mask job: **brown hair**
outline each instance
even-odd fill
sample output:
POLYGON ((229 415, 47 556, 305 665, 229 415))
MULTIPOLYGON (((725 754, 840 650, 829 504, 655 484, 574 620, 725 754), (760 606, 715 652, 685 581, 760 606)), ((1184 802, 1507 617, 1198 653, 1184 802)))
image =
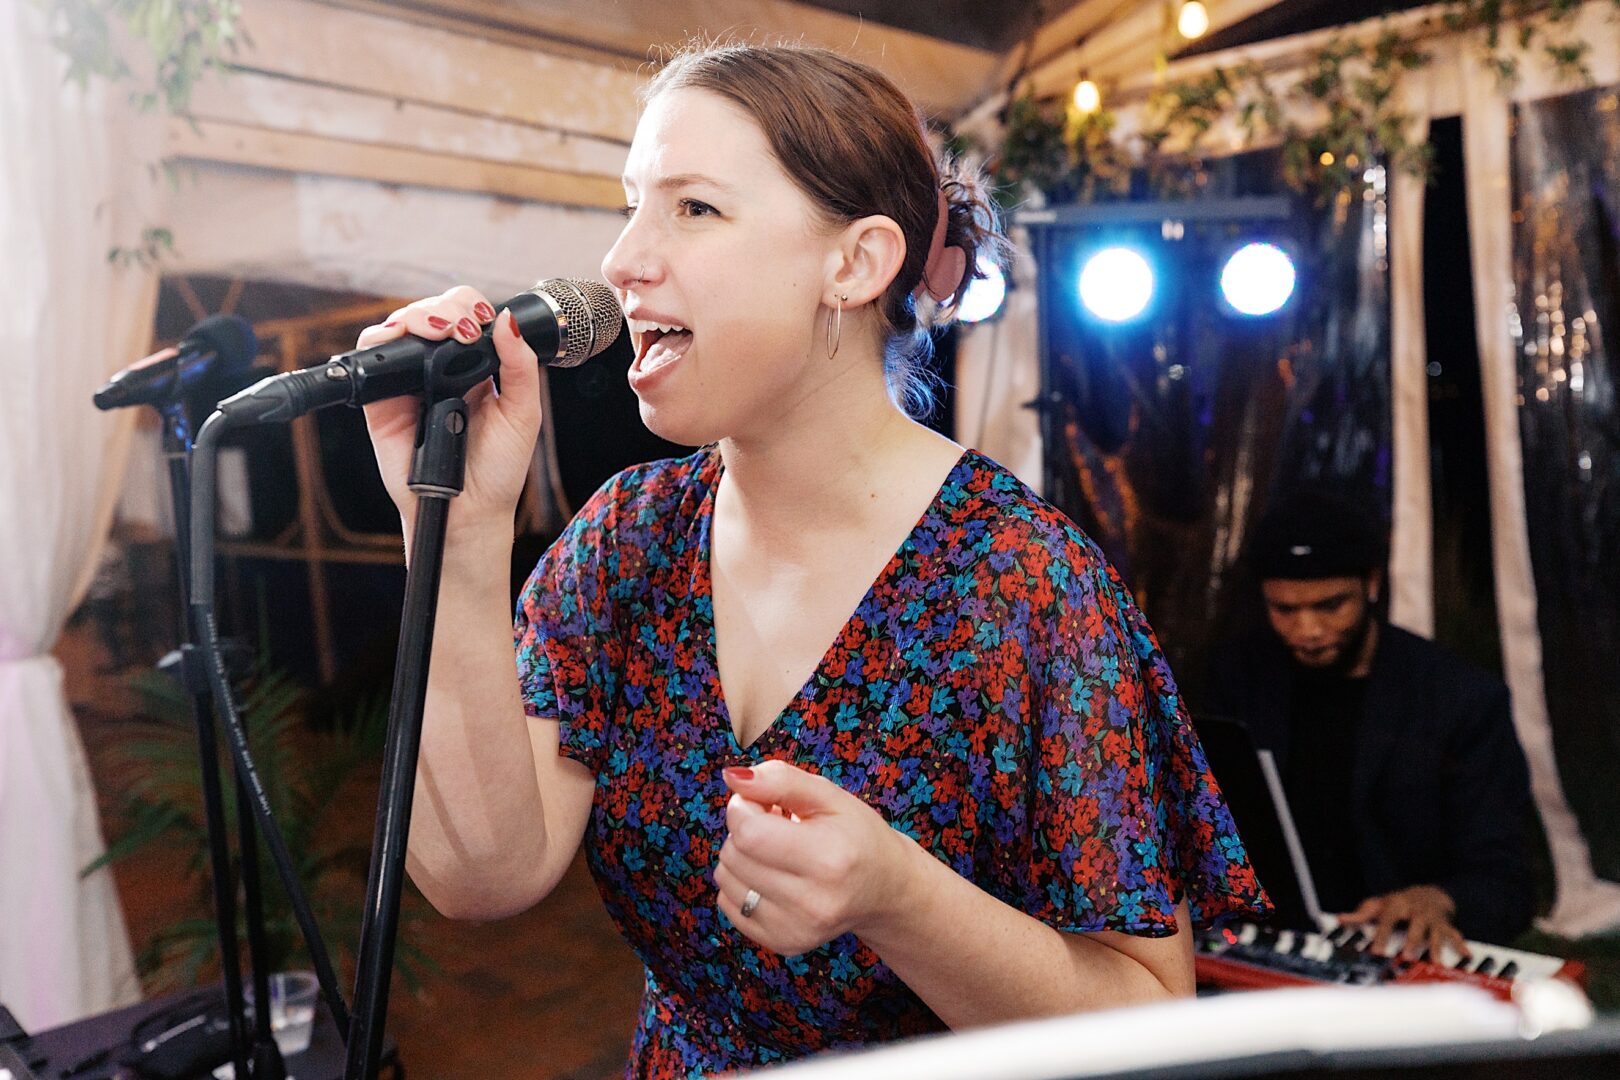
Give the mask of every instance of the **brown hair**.
POLYGON ((935 161, 919 111, 889 79, 874 69, 824 49, 804 46, 693 43, 678 51, 642 91, 644 102, 671 88, 699 88, 714 92, 739 106, 757 122, 786 173, 824 215, 840 225, 873 215, 885 215, 899 224, 908 246, 902 267, 875 306, 886 333, 885 370, 891 392, 911 416, 926 415, 933 403, 925 365, 932 343, 912 293, 920 283, 937 219, 939 192, 945 192, 949 212, 944 244, 963 248, 969 270, 955 294, 936 310, 932 325, 946 323, 976 272, 976 256, 983 250, 1002 263, 1008 246, 987 188, 977 173, 952 160, 935 161))

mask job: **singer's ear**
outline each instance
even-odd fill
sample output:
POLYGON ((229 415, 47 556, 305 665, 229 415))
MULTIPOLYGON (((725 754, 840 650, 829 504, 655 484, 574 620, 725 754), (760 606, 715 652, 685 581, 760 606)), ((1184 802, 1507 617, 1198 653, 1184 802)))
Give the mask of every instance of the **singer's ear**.
POLYGON ((906 247, 903 231, 893 219, 884 215, 872 215, 852 222, 840 231, 827 287, 830 293, 847 297, 845 305, 858 307, 880 297, 899 272, 904 262, 906 247))

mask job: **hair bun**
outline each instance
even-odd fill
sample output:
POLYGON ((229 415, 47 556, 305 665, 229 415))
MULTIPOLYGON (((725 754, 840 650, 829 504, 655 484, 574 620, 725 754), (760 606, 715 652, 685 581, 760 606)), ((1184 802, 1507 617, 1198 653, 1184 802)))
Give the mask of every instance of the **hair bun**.
MULTIPOLYGON (((974 280, 986 277, 981 268, 988 263, 1005 269, 1011 253, 1011 244, 1002 231, 1001 214, 991 194, 990 185, 982 170, 968 165, 959 158, 946 156, 937 163, 941 198, 946 208, 946 224, 943 246, 959 248, 963 254, 963 272, 955 289, 942 298, 929 291, 939 303, 930 324, 936 327, 950 322, 961 299, 974 280)), ((928 280, 938 283, 930 272, 928 280)))

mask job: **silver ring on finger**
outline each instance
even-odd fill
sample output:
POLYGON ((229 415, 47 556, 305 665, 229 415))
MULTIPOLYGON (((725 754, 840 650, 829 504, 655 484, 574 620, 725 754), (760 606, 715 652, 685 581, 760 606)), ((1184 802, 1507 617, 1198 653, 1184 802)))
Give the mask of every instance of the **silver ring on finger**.
POLYGON ((757 890, 749 889, 739 909, 740 917, 751 917, 761 902, 762 896, 757 890))

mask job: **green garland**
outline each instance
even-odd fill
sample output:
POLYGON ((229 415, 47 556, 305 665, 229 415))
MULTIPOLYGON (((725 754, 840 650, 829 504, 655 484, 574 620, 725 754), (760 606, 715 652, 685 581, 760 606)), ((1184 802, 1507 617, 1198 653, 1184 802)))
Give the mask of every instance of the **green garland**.
MULTIPOLYGON (((1145 102, 1139 131, 1128 141, 1117 132, 1115 114, 1103 111, 1083 116, 1064 98, 1037 99, 1027 94, 1013 100, 1006 109, 1003 141, 990 166, 1002 201, 1012 204, 1039 190, 1049 203, 1089 202, 1130 197, 1134 177, 1143 177, 1154 197, 1185 197, 1202 182, 1206 158, 1256 145, 1279 144, 1287 183, 1326 200, 1363 186, 1367 165, 1378 160, 1422 177, 1429 173, 1429 148, 1408 138, 1412 117, 1397 106, 1402 77, 1430 63, 1432 55, 1388 27, 1375 37, 1336 35, 1303 62, 1297 75, 1285 82, 1248 61, 1156 87, 1145 102), (1236 130, 1236 146, 1210 147, 1209 135, 1225 119, 1236 130), (1309 127, 1287 118, 1302 115, 1323 118, 1309 127)), ((1505 88, 1520 76, 1520 55, 1538 52, 1562 82, 1591 84, 1587 42, 1571 39, 1571 23, 1583 0, 1451 0, 1441 15, 1448 31, 1483 30, 1487 64, 1505 88)))
POLYGON ((83 88, 93 74, 115 82, 136 79, 129 100, 145 112, 162 105, 170 115, 184 114, 196 84, 207 71, 222 67, 244 37, 240 24, 241 0, 47 0, 52 42, 69 60, 68 78, 83 88), (126 51, 135 42, 144 43, 149 62, 140 66, 149 73, 138 79, 126 51))
MULTIPOLYGON (((196 85, 207 71, 224 69, 228 58, 247 37, 240 24, 241 0, 32 0, 46 11, 51 43, 68 58, 67 80, 84 89, 92 77, 133 84, 128 98, 137 109, 148 113, 161 107, 168 115, 186 115, 196 85), (130 53, 144 46, 145 56, 135 60, 130 53)), ((112 246, 107 260, 119 265, 154 265, 166 254, 173 252, 173 231, 163 226, 146 226, 135 247, 112 246)), ((173 166, 166 161, 159 166, 173 184, 178 181, 173 166)))

